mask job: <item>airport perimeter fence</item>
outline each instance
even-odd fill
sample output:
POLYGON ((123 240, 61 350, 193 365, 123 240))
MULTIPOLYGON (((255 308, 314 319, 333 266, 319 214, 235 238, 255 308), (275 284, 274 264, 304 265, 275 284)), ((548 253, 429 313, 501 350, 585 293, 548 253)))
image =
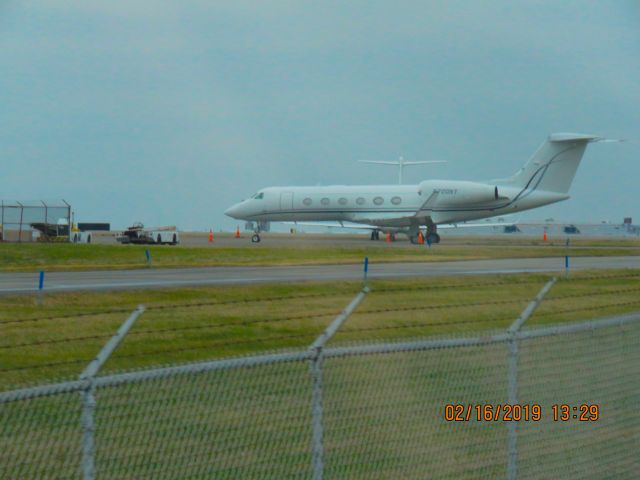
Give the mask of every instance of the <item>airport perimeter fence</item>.
POLYGON ((35 232, 39 232, 40 238, 49 237, 68 238, 71 222, 71 206, 64 200, 52 202, 40 201, 12 201, 0 200, 0 240, 11 242, 32 242, 35 238, 35 232))
POLYGON ((555 283, 552 279, 507 330, 407 341, 387 341, 333 345, 327 343, 370 292, 366 286, 308 348, 105 375, 99 370, 145 308, 137 308, 77 380, 0 393, 0 478, 129 478, 133 479, 214 478, 272 479, 295 478, 639 478, 640 469, 640 312, 561 325, 528 327, 526 322, 555 283))

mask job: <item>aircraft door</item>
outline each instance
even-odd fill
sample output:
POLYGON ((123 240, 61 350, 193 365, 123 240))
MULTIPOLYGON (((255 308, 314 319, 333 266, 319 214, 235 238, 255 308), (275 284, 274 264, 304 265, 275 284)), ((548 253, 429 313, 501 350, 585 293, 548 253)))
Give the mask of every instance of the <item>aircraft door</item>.
POLYGON ((293 192, 282 192, 280 198, 280 210, 283 211, 291 211, 293 208, 293 192))

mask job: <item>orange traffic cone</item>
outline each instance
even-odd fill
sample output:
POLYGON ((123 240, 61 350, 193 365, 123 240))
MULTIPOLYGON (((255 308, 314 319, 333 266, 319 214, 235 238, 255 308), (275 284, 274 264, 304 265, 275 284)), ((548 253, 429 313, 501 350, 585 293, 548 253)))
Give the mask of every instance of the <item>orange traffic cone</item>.
POLYGON ((214 240, 213 237, 212 229, 211 228, 209 234, 208 239, 209 243, 213 243, 214 240))
POLYGON ((386 242, 389 243, 392 241, 391 238, 391 233, 387 233, 386 238, 386 242))
POLYGON ((240 230, 238 225, 236 230, 235 237, 236 238, 241 238, 240 234, 240 230))
POLYGON ((418 237, 418 244, 423 245, 424 243, 424 237, 421 230, 420 232, 419 230, 418 237))
POLYGON ((547 233, 545 228, 543 235, 543 241, 546 242, 547 240, 547 233))

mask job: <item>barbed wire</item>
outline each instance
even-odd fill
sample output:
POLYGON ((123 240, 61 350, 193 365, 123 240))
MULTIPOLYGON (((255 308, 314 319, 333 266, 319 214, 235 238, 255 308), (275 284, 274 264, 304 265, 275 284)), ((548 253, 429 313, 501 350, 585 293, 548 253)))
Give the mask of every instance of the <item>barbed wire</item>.
POLYGON ((550 312, 541 312, 537 311, 532 317, 534 319, 541 316, 550 316, 558 314, 571 313, 581 312, 583 311, 600 310, 605 308, 616 307, 620 307, 636 305, 640 305, 640 300, 636 300, 638 301, 624 302, 603 304, 599 305, 567 309, 559 310, 554 310, 550 312))
MULTIPOLYGON (((506 282, 508 281, 490 282, 467 283, 431 284, 415 286, 389 287, 376 288, 372 291, 376 293, 382 293, 402 291, 434 290, 438 290, 452 288, 464 288, 487 287, 520 284, 524 285, 527 284, 537 283, 540 281, 536 279, 529 280, 517 281, 506 282)), ((382 280, 375 279, 371 282, 380 281, 382 280)), ((431 281, 435 281, 435 279, 430 279, 431 281)))
POLYGON ((64 365, 81 364, 86 365, 94 358, 92 357, 87 358, 50 362, 40 363, 36 364, 7 368, 0 368, 0 372, 9 372, 29 370, 43 368, 58 367, 64 365))
POLYGON ((475 324, 490 323, 494 322, 498 323, 511 320, 515 320, 513 316, 502 316, 504 317, 484 318, 478 318, 452 321, 448 321, 424 323, 401 324, 359 328, 350 328, 346 327, 339 330, 337 334, 346 333, 354 333, 400 329, 408 329, 425 328, 471 324, 475 324))
MULTIPOLYGON (((176 303, 146 306, 146 310, 150 311, 217 306, 273 302, 312 298, 333 297, 344 294, 333 292, 325 292, 311 294, 254 298, 246 298, 223 301, 214 301, 190 303, 176 303)), ((524 280, 491 282, 432 284, 413 286, 391 287, 375 288, 374 293, 405 292, 427 290, 438 290, 452 288, 478 288, 500 286, 524 285, 538 283, 537 279, 524 280)), ((85 312, 78 312, 62 315, 52 315, 6 320, 0 320, 0 325, 57 320, 61 320, 94 316, 124 313, 130 313, 135 306, 133 305, 127 309, 123 308, 85 312)), ((603 280, 635 278, 640 280, 640 274, 634 272, 627 274, 572 277, 569 281, 603 280)), ((541 275, 549 276, 542 271, 541 275)), ((583 296, 593 295, 589 293, 583 296)), ((373 282, 380 281, 374 279, 373 282)))
MULTIPOLYGON (((299 320, 337 316, 338 312, 332 311, 318 314, 293 316, 277 318, 257 319, 248 320, 239 322, 195 325, 168 328, 139 330, 132 329, 126 336, 132 336, 150 334, 158 334, 199 330, 222 328, 228 328, 248 326, 265 323, 278 323, 299 320)), ((78 341, 105 339, 111 338, 114 334, 91 335, 74 337, 69 337, 8 345, 0 345, 0 349, 8 349, 57 344, 78 341)))
MULTIPOLYGON (((277 341, 308 338, 316 338, 319 332, 307 332, 287 335, 275 335, 252 339, 222 340, 198 346, 189 346, 177 348, 164 348, 125 354, 117 353, 111 358, 115 359, 147 357, 153 355, 172 354, 211 349, 220 346, 224 347, 266 343, 273 341, 277 341)), ((513 320, 514 316, 500 316, 502 317, 476 318, 425 323, 410 323, 359 328, 347 327, 341 329, 339 333, 349 334, 379 331, 422 329, 437 327, 471 324, 496 323, 513 320)), ((41 363, 8 368, 0 368, 0 372, 6 373, 39 369, 55 368, 72 365, 86 365, 93 357, 41 363)), ((584 311, 600 310, 605 308, 631 306, 640 304, 640 300, 636 301, 611 303, 593 306, 559 310, 551 312, 536 313, 532 320, 537 316, 547 316, 584 311)), ((77 340, 98 339, 110 338, 112 335, 97 335, 73 338, 77 340)), ((171 329, 167 331, 178 331, 211 327, 210 325, 201 325, 197 326, 171 329)), ((242 322, 246 325, 257 323, 275 321, 282 321, 282 319, 265 319, 242 322)), ((26 346, 35 346, 59 341, 45 341, 28 344, 26 346)), ((217 324, 216 327, 237 326, 243 324, 217 324)), ((334 314, 333 312, 312 317, 329 316, 334 314)), ((444 305, 447 306, 467 306, 476 304, 465 304, 463 305, 444 305)), ((153 330, 148 330, 143 333, 159 333, 153 330)), ((405 311, 400 308, 394 311, 405 311)), ((313 316, 305 316, 304 318, 310 318, 313 316)), ((58 342, 68 341, 64 339, 58 342)))
POLYGON ((412 307, 396 307, 375 309, 363 310, 357 310, 351 315, 357 315, 377 313, 389 313, 398 312, 415 311, 437 309, 458 308, 479 307, 484 306, 503 305, 529 302, 531 299, 515 299, 513 300, 503 300, 487 302, 477 302, 461 304, 447 304, 423 305, 412 307))
MULTIPOLYGON (((144 306, 147 311, 167 310, 171 309, 190 308, 194 308, 210 306, 258 303, 263 303, 301 299, 328 297, 344 296, 346 297, 353 293, 342 293, 330 292, 330 293, 290 296, 272 297, 268 297, 256 299, 245 299, 237 300, 189 303, 182 303, 155 305, 144 306)), ((60 320, 119 313, 130 313, 136 307, 133 305, 126 309, 115 309, 59 315, 6 320, 0 320, 0 325, 9 324, 55 320, 60 320)))
MULTIPOLYGON (((156 329, 132 330, 128 335, 162 334, 166 333, 223 328, 229 328, 271 323, 278 323, 290 321, 328 317, 338 314, 334 311, 314 314, 287 316, 283 317, 254 319, 237 322, 206 324, 156 329)), ((405 307, 395 307, 357 310, 351 315, 358 315, 407 312, 429 310, 439 310, 455 308, 470 308, 501 305, 510 305, 531 302, 530 298, 501 300, 486 302, 474 302, 458 304, 436 304, 405 307)), ((110 338, 113 334, 101 334, 99 335, 87 335, 76 337, 68 337, 57 339, 52 339, 8 345, 0 345, 0 349, 4 350, 37 346, 51 345, 75 341, 82 341, 106 339, 110 338)), ((614 290, 563 295, 548 298, 544 301, 556 301, 577 298, 611 295, 615 294, 640 292, 640 288, 615 289, 614 290)), ((611 306, 635 304, 635 302, 610 304, 611 306)), ((573 309, 579 312, 580 309, 573 309)))
POLYGON ((604 291, 588 292, 578 293, 574 294, 560 295, 556 295, 552 294, 548 297, 545 297, 545 302, 551 301, 562 300, 572 298, 579 298, 597 296, 604 296, 616 294, 640 292, 640 287, 636 288, 631 288, 611 290, 604 291))
MULTIPOLYGON (((210 343, 206 345, 184 347, 178 348, 165 348, 125 354, 115 352, 109 361, 125 358, 138 358, 152 355, 182 353, 209 349, 221 346, 236 346, 248 344, 263 343, 271 341, 287 340, 299 338, 315 338, 321 332, 307 332, 300 334, 295 334, 264 337, 254 339, 228 340, 210 343)), ((63 365, 84 364, 88 364, 94 357, 86 359, 77 359, 55 362, 48 362, 9 368, 0 368, 0 372, 9 372, 31 370, 42 368, 58 367, 63 365)))

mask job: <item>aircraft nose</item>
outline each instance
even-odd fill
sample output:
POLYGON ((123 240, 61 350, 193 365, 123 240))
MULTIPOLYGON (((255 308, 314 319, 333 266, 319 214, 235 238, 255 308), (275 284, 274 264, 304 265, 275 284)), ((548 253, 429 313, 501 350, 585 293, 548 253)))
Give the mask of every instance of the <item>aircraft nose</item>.
POLYGON ((236 204, 225 210, 224 214, 228 216, 233 218, 237 218, 240 212, 240 204, 236 204))

